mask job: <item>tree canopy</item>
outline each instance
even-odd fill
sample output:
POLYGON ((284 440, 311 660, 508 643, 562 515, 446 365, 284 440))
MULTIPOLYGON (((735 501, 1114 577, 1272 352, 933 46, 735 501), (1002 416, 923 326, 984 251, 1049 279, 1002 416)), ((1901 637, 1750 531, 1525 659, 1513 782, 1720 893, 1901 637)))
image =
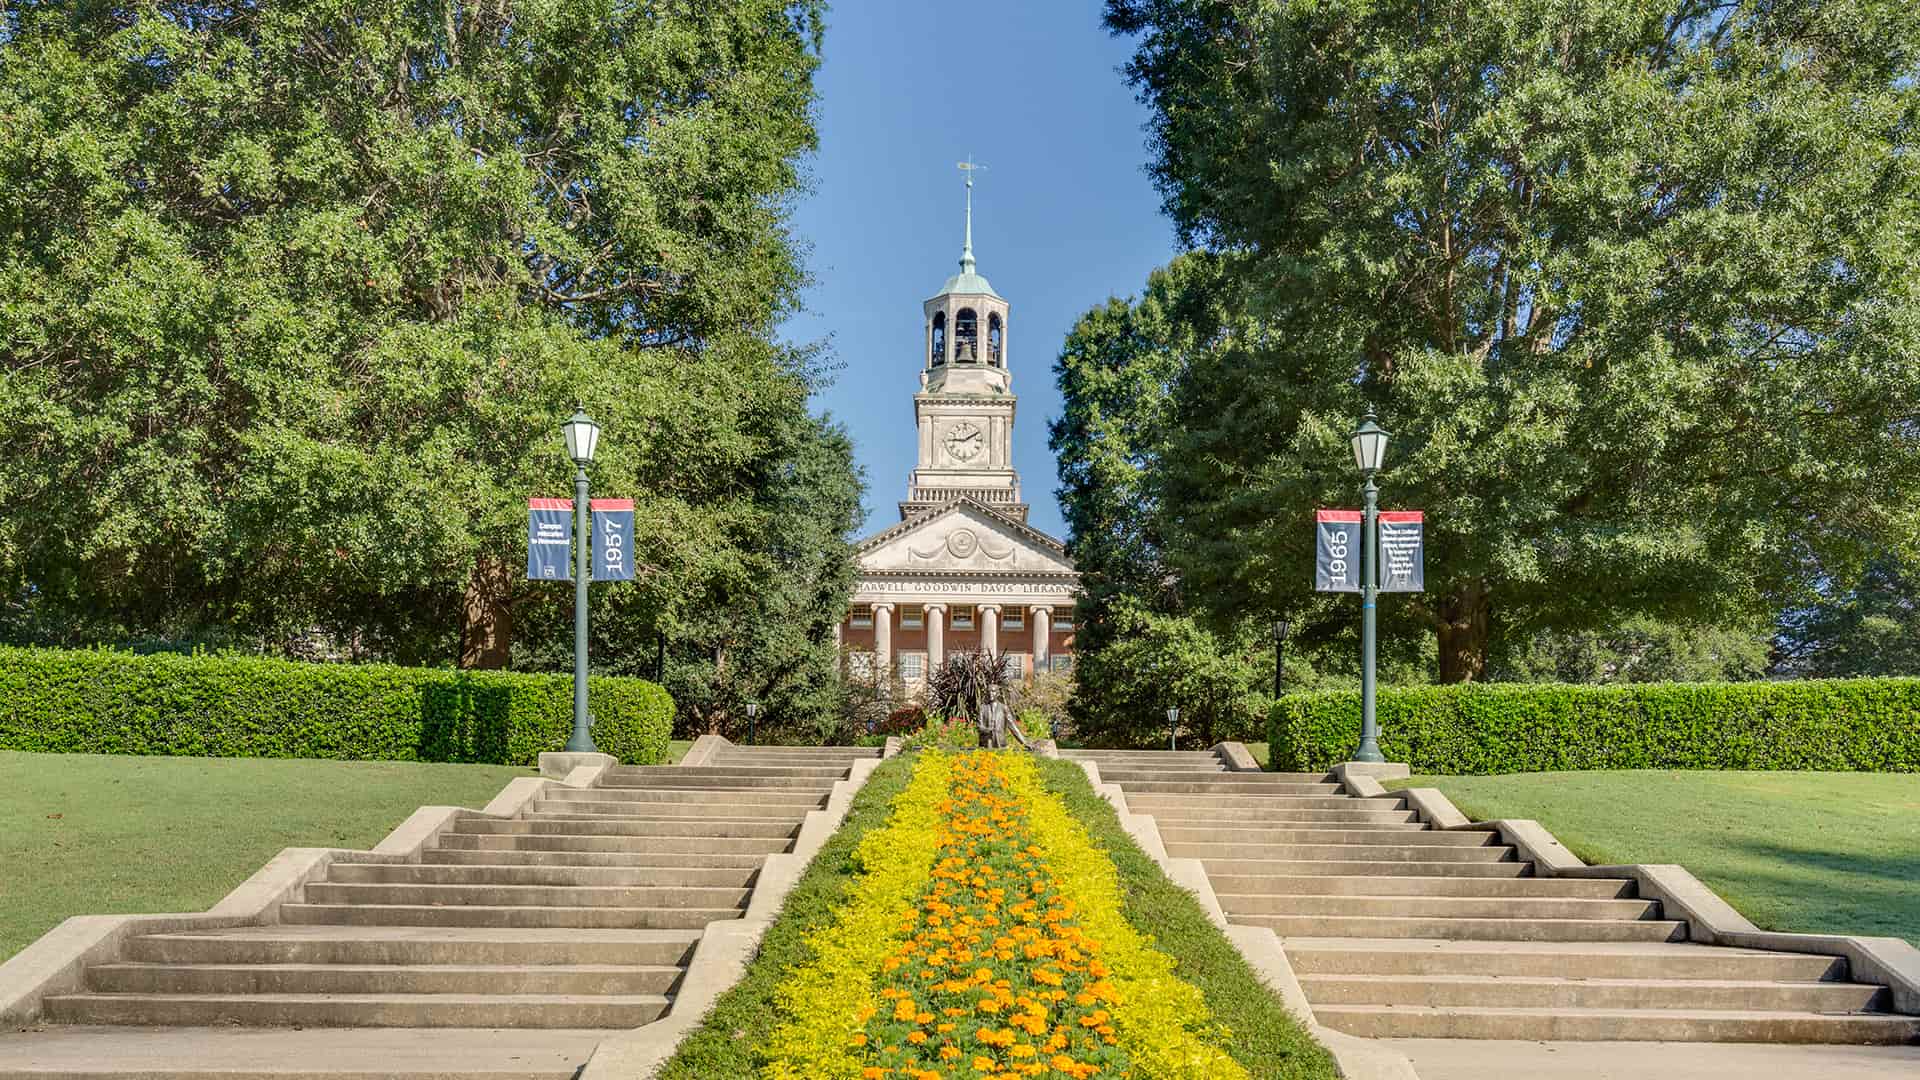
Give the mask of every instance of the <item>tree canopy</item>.
POLYGON ((1346 435, 1370 405, 1395 436, 1381 481, 1385 505, 1428 511, 1427 593, 1388 598, 1382 612, 1433 631, 1443 680, 1480 679, 1498 642, 1646 617, 1679 626, 1742 620, 1810 599, 1825 581, 1853 581, 1880 551, 1911 552, 1920 536, 1920 79, 1920 12, 1903 0, 1461 0, 1440 4, 1226 0, 1108 0, 1108 27, 1137 41, 1128 74, 1150 108, 1151 169, 1180 234, 1222 261, 1220 306, 1152 368, 1173 386, 1162 415, 1169 432, 1145 468, 1159 501, 1155 547, 1189 603, 1215 623, 1310 608, 1311 509, 1358 504, 1346 435))
POLYGON ((411 662, 536 663, 566 627, 559 587, 522 581, 526 497, 572 495, 558 424, 579 404, 604 425, 594 493, 636 498, 636 583, 595 589, 596 623, 623 668, 654 656, 656 634, 691 640, 721 621, 786 622, 825 640, 817 606, 842 583, 859 488, 842 432, 806 411, 820 367, 812 352, 776 345, 772 327, 793 306, 804 275, 787 222, 800 156, 816 144, 812 113, 822 11, 812 0, 639 4, 593 0, 509 0, 495 5, 203 4, 155 0, 131 6, 33 0, 8 7, 0 49, 0 471, 0 570, 22 626, 86 637, 228 635, 273 641, 316 626, 372 654, 411 662), (798 592, 758 607, 764 583, 789 575, 798 592))

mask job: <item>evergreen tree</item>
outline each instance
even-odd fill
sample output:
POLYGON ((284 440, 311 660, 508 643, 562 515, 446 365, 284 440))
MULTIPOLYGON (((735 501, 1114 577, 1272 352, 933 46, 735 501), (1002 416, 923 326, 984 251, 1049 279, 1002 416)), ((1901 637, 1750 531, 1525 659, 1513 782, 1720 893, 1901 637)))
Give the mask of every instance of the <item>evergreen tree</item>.
POLYGON ((1920 10, 1905 1, 1463 0, 1439 5, 1235 0, 1108 0, 1108 26, 1139 41, 1128 73, 1151 109, 1152 170, 1184 238, 1231 258, 1239 324, 1192 349, 1163 422, 1176 434, 1156 450, 1160 551, 1189 599, 1216 623, 1307 606, 1313 507, 1358 505, 1346 436, 1370 404, 1396 436, 1382 482, 1387 505, 1428 511, 1427 593, 1387 598, 1381 612, 1432 630, 1443 681, 1481 679, 1496 648, 1548 628, 1580 632, 1641 614, 1680 627, 1738 623, 1800 601, 1826 576, 1851 581, 1877 550, 1913 551, 1920 517, 1920 158, 1913 138, 1920 115, 1920 10))
POLYGON ((594 493, 636 498, 636 583, 594 590, 599 658, 622 670, 646 666, 657 640, 739 613, 817 638, 773 650, 773 681, 797 653, 818 653, 848 571, 837 532, 857 483, 842 434, 807 415, 814 358, 773 344, 773 325, 794 304, 803 275, 786 224, 799 155, 816 145, 811 113, 822 11, 812 0, 732 0, 641 5, 565 0, 363 8, 336 3, 207 4, 154 0, 130 6, 30 0, 7 7, 0 42, 0 371, 0 576, 24 613, 12 624, 70 640, 150 636, 267 641, 320 625, 367 655, 484 667, 549 661, 568 624, 566 589, 522 580, 527 496, 572 494, 557 425, 580 404, 605 427, 594 493), (759 606, 751 590, 791 570, 793 591, 759 606))

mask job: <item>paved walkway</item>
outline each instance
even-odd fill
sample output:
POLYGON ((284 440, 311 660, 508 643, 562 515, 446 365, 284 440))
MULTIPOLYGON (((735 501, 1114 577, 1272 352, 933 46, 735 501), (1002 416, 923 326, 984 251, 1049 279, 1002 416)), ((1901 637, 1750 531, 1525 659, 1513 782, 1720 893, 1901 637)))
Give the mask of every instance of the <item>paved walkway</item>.
POLYGON ((376 1077, 423 1080, 454 1076, 512 1080, 567 1080, 608 1033, 603 1030, 408 1029, 404 1028, 323 1029, 174 1027, 170 1028, 51 1025, 37 1030, 0 1033, 0 1071, 34 1074, 125 1075, 140 1077, 254 1076, 288 1080, 376 1077))
POLYGON ((1754 1080, 1913 1080, 1920 1075, 1920 1046, 1784 1045, 1651 1042, 1535 1042, 1462 1039, 1381 1039, 1380 1045, 1395 1048, 1408 1056, 1422 1080, 1754 1080))

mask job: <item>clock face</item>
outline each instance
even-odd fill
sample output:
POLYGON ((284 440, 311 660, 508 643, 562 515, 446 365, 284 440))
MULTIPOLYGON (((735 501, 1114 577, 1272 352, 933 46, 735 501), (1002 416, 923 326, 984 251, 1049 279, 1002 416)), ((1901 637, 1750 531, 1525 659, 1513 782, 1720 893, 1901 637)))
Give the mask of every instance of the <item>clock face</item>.
POLYGON ((979 456, 984 448, 984 437, 979 427, 970 422, 962 421, 949 428, 944 441, 945 448, 951 457, 960 462, 968 462, 979 456))

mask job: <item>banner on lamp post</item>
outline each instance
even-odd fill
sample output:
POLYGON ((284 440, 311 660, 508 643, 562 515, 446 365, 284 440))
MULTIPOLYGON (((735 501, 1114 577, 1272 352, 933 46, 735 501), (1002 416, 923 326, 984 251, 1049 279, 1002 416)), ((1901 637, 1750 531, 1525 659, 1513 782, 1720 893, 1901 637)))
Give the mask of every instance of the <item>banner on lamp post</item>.
POLYGON ((1424 592, 1424 524, 1422 511, 1380 511, 1378 515, 1379 526, 1380 566, 1378 585, 1381 592, 1424 592))
POLYGON ((570 559, 572 544, 572 503, 571 499, 529 498, 528 551, 528 579, 571 581, 570 559))
POLYGON ((1316 544, 1315 587, 1317 591, 1360 592, 1361 588, 1359 570, 1362 512, 1357 510, 1322 510, 1316 511, 1316 544))
POLYGON ((634 502, 630 499, 591 499, 590 503, 593 556, 592 575, 594 581, 617 581, 632 580, 635 575, 633 557, 634 502))

